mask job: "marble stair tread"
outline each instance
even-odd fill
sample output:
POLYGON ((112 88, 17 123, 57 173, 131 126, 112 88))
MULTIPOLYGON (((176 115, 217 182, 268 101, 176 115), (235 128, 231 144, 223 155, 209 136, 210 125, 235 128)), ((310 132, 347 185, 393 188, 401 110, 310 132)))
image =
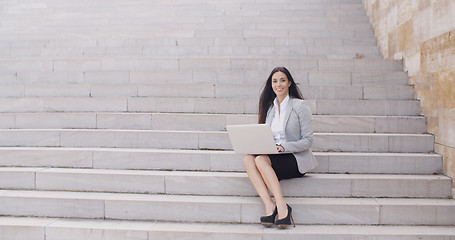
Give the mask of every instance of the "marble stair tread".
MULTIPOLYGON (((78 169, 56 168, 34 168, 4 167, 0 169, 1 189, 45 190, 56 191, 112 192, 166 194, 180 194, 216 196, 247 196, 256 195, 255 189, 251 185, 246 173, 224 172, 163 171, 126 170, 108 169, 78 169)), ((282 181, 283 192, 285 196, 304 197, 387 197, 398 198, 403 197, 426 198, 445 198, 451 195, 451 178, 441 175, 401 175, 379 174, 308 174, 302 178, 282 181)))
MULTIPOLYGON (((123 112, 56 112, 28 113, 24 113, 0 113, 0 128, 7 129, 120 129, 143 130, 187 130, 210 131, 225 131, 226 125, 247 124, 253 124, 257 123, 257 114, 209 114, 187 113, 145 113, 123 112)), ((337 132, 341 133, 345 132, 358 133, 427 133, 426 119, 422 116, 366 116, 324 115, 312 115, 313 119, 312 123, 314 132, 337 132)))
MULTIPOLYGON (((305 85, 327 85, 380 86, 389 85, 404 86, 409 85, 407 74, 401 71, 380 72, 356 71, 346 71, 341 66, 339 71, 331 70, 319 70, 312 62, 304 63, 313 66, 306 70, 294 71, 293 66, 299 63, 288 62, 284 63, 280 60, 276 60, 268 64, 269 70, 243 69, 217 70, 210 69, 202 70, 194 70, 189 69, 181 70, 113 70, 109 71, 93 70, 72 70, 55 72, 42 70, 38 71, 28 70, 27 72, 7 71, 0 71, 4 84, 74 84, 83 88, 84 84, 93 84, 98 85, 103 84, 107 86, 114 84, 152 84, 156 83, 156 79, 163 79, 163 83, 172 84, 206 83, 219 84, 232 84, 234 78, 238 84, 260 85, 263 84, 269 73, 275 66, 293 64, 289 68, 293 75, 296 82, 305 85)), ((21 89, 12 88, 10 94, 20 94, 21 89)))
POLYGON ((403 63, 399 60, 369 59, 325 59, 303 58, 269 58, 255 57, 219 58, 198 57, 190 58, 177 58, 171 56, 167 57, 133 57, 127 58, 89 57, 69 58, 67 59, 37 58, 24 59, 24 57, 16 58, 4 58, 0 59, 0 67, 3 72, 56 71, 125 71, 184 70, 203 71, 201 70, 219 71, 255 69, 255 71, 261 70, 267 72, 277 66, 284 65, 293 71, 316 71, 339 72, 395 72, 403 70, 403 63))
MULTIPOLYGON (((207 83, 170 84, 165 84, 16 84, 0 85, 0 97, 8 98, 65 97, 165 97, 228 98, 258 98, 262 89, 262 85, 239 84, 235 83, 229 84, 207 83)), ((319 85, 315 84, 305 85, 300 84, 300 88, 304 97, 308 99, 325 99, 380 100, 414 100, 414 90, 413 86, 387 85, 381 86, 371 85, 367 86, 343 85, 319 85)))
MULTIPOLYGON (((1 147, 0 152, 2 156, 0 160, 0 166, 13 167, 53 167, 108 169, 169 170, 184 170, 234 172, 245 172, 242 160, 242 155, 238 155, 231 151, 188 150, 174 149, 161 149, 95 148, 69 148, 61 147, 57 148, 45 147, 1 147)), ((312 172, 323 173, 344 173, 399 174, 442 174, 442 158, 439 154, 417 153, 367 153, 345 152, 314 152, 320 165, 312 172)))
MULTIPOLYGON (((0 98, 0 112, 113 112, 164 112, 187 113, 207 113, 252 114, 257 113, 257 98, 195 98, 149 97, 50 97, 46 98, 0 98)), ((421 116, 420 101, 416 100, 352 100, 306 99, 307 102, 313 114, 326 115, 380 115, 387 116, 391 115, 414 116, 421 116)))
MULTIPOLYGON (((158 130, 116 130, 94 129, 0 129, 0 146, 5 147, 14 147, 18 146, 27 147, 86 147, 129 148, 187 149, 214 150, 231 150, 232 148, 229 138, 228 133, 224 131, 180 131, 158 130)), ((333 152, 395 152, 426 153, 433 152, 434 148, 434 136, 429 134, 399 134, 377 133, 314 133, 312 151, 333 152)))
POLYGON ((291 239, 314 238, 333 240, 349 240, 353 238, 364 238, 405 239, 420 238, 436 240, 443 240, 455 237, 455 227, 451 226, 380 226, 340 225, 329 226, 323 225, 299 225, 288 230, 278 231, 274 228, 268 229, 256 224, 194 223, 179 223, 148 221, 95 220, 66 219, 61 218, 13 217, 0 217, 0 238, 4 239, 27 240, 53 240, 65 238, 70 239, 87 239, 121 240, 131 238, 139 240, 147 240, 151 238, 168 239, 186 239, 197 238, 203 240, 220 240, 237 238, 255 240, 284 238, 291 239))
MULTIPOLYGON (((253 197, 221 196, 158 195, 75 192, 0 190, 0 202, 3 207, 0 211, 1 215, 8 216, 60 217, 71 218, 98 219, 137 220, 148 220, 193 222, 257 223, 264 210, 259 198, 253 197)), ((354 224, 369 225, 453 225, 455 206, 455 201, 451 199, 396 199, 374 198, 287 198, 287 202, 293 207, 294 219, 297 224, 337 224, 350 225, 354 224)))

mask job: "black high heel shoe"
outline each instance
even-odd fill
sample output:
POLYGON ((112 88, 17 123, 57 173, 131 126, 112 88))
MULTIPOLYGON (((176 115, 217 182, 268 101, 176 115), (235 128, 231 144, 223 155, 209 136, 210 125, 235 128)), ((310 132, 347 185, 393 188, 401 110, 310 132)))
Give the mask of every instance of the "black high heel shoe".
POLYGON ((275 223, 276 226, 280 229, 285 229, 291 226, 291 220, 294 228, 295 227, 295 223, 292 216, 292 208, 287 204, 286 204, 288 209, 288 213, 286 217, 281 219, 277 219, 275 223))
POLYGON ((273 211, 272 215, 266 216, 261 216, 260 219, 261 224, 265 227, 269 227, 273 226, 274 222, 277 215, 278 214, 277 207, 275 207, 274 212, 273 211))

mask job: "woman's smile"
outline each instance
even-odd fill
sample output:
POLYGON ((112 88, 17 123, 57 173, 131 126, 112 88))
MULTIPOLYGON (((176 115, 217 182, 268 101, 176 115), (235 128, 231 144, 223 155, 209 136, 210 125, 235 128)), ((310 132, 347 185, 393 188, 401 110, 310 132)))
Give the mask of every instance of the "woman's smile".
POLYGON ((291 84, 286 75, 282 72, 277 72, 273 74, 272 79, 272 88, 274 92, 277 96, 280 102, 281 101, 289 94, 289 88, 291 84))

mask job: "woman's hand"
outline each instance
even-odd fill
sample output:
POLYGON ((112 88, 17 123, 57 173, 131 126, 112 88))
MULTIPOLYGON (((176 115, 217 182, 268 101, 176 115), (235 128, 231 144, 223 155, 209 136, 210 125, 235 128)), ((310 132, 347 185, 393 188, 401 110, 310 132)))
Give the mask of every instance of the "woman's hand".
POLYGON ((276 145, 277 151, 280 152, 284 152, 284 147, 280 145, 276 145))

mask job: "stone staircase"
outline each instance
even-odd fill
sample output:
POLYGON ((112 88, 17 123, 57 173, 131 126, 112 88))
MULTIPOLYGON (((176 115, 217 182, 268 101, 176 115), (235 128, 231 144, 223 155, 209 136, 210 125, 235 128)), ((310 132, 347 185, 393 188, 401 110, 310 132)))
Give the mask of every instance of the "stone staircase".
POLYGON ((452 180, 442 174, 442 157, 433 153, 434 136, 426 134, 426 122, 400 61, 382 60, 361 0, 262 0, 155 0, 5 0, 0 3, 0 239, 33 239, 42 240, 65 239, 375 239, 455 239, 455 201, 451 199, 452 180), (283 65, 289 69, 298 83, 313 112, 314 143, 313 149, 320 165, 304 178, 282 181, 283 191, 292 207, 297 227, 289 230, 264 229, 257 223, 263 212, 262 205, 247 177, 240 156, 233 153, 225 128, 227 124, 255 123, 259 91, 272 68, 283 65))

